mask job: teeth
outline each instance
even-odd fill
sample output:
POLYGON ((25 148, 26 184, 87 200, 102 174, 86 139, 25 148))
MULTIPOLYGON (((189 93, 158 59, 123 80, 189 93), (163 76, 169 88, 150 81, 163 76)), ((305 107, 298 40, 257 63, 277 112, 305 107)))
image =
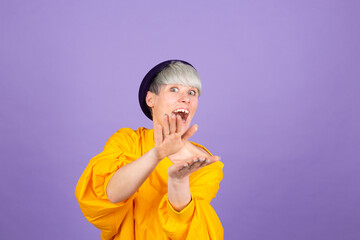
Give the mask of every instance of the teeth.
POLYGON ((185 109, 178 109, 173 112, 183 112, 187 114, 189 114, 189 111, 185 109))

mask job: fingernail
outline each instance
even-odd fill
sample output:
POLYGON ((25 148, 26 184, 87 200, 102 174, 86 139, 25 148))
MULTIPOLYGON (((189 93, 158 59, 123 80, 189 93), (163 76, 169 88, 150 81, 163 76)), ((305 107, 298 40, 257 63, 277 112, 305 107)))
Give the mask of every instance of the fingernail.
POLYGON ((194 159, 193 162, 195 163, 199 161, 198 159, 194 159))
POLYGON ((188 164, 184 164, 184 167, 188 167, 188 164))
POLYGON ((205 158, 200 158, 201 163, 202 162, 205 161, 205 158))
POLYGON ((206 163, 210 163, 210 161, 208 160, 205 161, 206 163))

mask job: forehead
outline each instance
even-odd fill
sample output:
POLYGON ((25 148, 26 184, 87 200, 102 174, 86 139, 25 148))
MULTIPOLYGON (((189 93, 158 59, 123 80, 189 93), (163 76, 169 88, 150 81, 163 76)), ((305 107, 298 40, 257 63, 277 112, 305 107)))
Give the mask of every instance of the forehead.
POLYGON ((161 84, 161 89, 165 89, 173 87, 177 87, 183 89, 198 89, 194 86, 179 84, 163 84, 162 86, 161 84))

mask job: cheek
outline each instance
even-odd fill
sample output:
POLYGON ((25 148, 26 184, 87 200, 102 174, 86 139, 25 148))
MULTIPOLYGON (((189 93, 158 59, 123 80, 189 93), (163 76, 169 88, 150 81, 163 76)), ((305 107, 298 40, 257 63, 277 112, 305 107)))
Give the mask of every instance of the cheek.
POLYGON ((158 112, 162 114, 166 113, 169 110, 170 106, 169 108, 169 103, 171 103, 171 99, 167 98, 163 96, 161 96, 161 97, 157 99, 157 101, 155 105, 157 107, 155 107, 158 112))
POLYGON ((193 104, 192 108, 194 112, 194 114, 197 109, 198 105, 198 101, 197 100, 193 102, 193 104))

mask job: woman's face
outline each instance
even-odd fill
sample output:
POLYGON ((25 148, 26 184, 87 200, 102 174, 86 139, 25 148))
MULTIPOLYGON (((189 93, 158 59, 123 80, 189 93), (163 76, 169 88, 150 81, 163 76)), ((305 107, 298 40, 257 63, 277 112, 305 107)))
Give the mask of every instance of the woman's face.
POLYGON ((185 127, 184 131, 187 130, 190 125, 192 119, 195 114, 198 104, 198 92, 197 88, 176 84, 170 84, 162 86, 158 95, 152 92, 148 92, 146 100, 149 107, 152 108, 153 119, 153 123, 154 127, 159 122, 163 127, 163 122, 164 114, 167 114, 169 117, 173 113, 181 116, 185 127))

